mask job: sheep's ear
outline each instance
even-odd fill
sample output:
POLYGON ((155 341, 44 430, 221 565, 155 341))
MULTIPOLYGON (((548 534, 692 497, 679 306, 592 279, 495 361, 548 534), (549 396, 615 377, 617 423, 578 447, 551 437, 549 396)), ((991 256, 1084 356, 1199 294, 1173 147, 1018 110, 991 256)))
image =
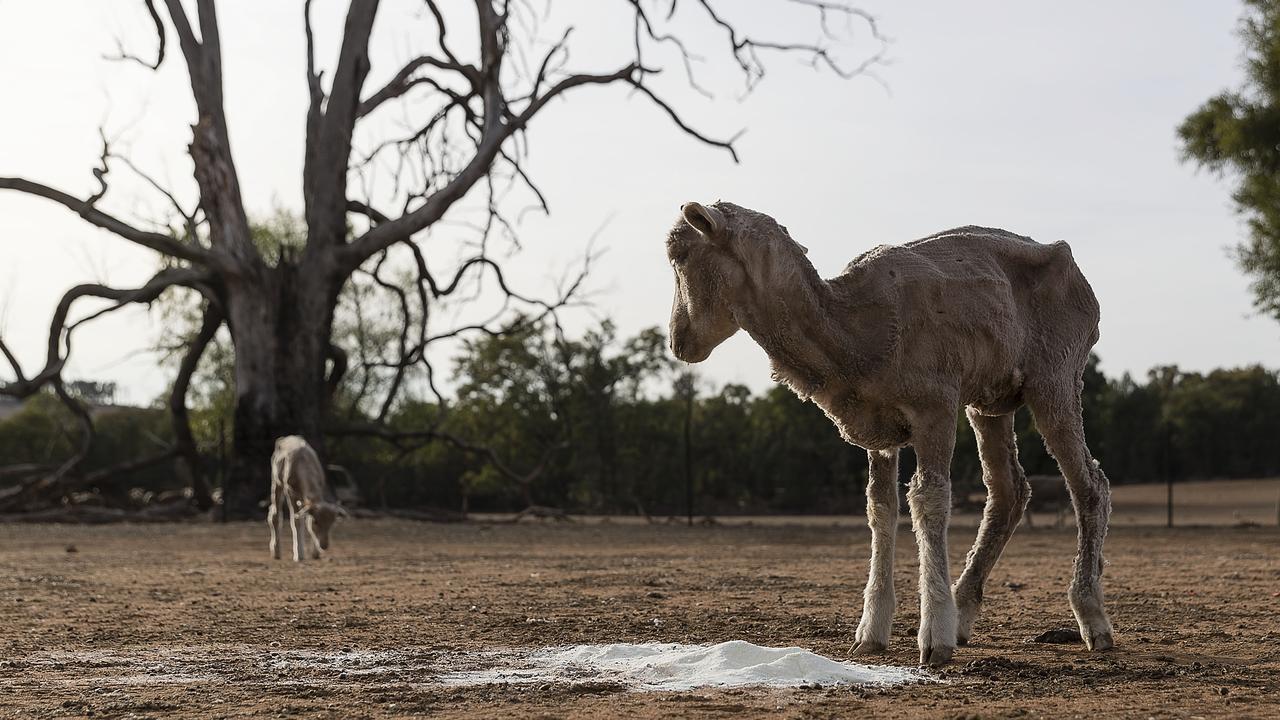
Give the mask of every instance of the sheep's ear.
POLYGON ((720 234, 726 224, 723 214, 718 209, 706 207, 696 202, 689 202, 682 205, 681 212, 686 222, 704 236, 713 238, 720 234))

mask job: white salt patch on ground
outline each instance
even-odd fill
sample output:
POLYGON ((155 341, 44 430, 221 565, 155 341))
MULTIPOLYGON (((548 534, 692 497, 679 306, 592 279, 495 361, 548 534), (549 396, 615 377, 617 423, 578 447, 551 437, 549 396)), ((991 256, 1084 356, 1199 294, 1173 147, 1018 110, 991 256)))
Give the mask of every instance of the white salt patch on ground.
POLYGON ((515 666, 448 673, 439 677, 437 681, 454 685, 476 685, 498 683, 563 682, 574 683, 588 681, 620 684, 634 689, 679 691, 703 687, 730 687, 753 686, 793 687, 805 685, 895 684, 934 679, 929 674, 910 668, 842 663, 798 647, 776 648, 763 647, 743 641, 731 641, 712 646, 656 643, 642 644, 581 645, 531 651, 515 666))
MULTIPOLYGON (((427 649, 321 651, 306 649, 271 649, 254 646, 188 646, 130 650, 48 651, 11 659, 20 666, 64 676, 53 680, 59 683, 85 687, 192 684, 218 682, 240 685, 298 685, 331 687, 353 682, 365 687, 416 685, 472 686, 509 683, 598 683, 636 691, 753 686, 793 687, 802 685, 871 684, 884 685, 937 679, 913 668, 841 663, 797 647, 768 648, 737 640, 716 645, 648 644, 585 645, 517 650, 454 652, 427 649)), ((25 676, 19 672, 8 678, 0 671, 0 698, 25 676)))

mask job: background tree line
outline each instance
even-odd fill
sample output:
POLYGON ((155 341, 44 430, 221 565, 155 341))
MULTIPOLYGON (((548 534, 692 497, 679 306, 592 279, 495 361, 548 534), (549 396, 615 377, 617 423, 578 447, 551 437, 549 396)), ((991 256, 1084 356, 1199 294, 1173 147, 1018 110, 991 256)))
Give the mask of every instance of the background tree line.
MULTIPOLYGON (((502 333, 465 340, 453 365, 453 390, 444 400, 408 398, 389 411, 384 424, 395 433, 334 437, 329 445, 329 461, 344 468, 332 480, 344 492, 355 490, 366 507, 515 511, 536 503, 580 512, 682 514, 685 504, 685 423, 688 418, 695 510, 698 514, 859 512, 867 473, 864 451, 843 443, 821 411, 778 386, 757 394, 740 385, 711 386, 668 358, 663 334, 655 328, 622 339, 608 320, 572 339, 548 321, 517 320, 502 333)), ((1086 427, 1093 450, 1114 483, 1229 477, 1280 475, 1280 374, 1258 366, 1198 373, 1167 366, 1153 369, 1145 379, 1104 377, 1095 357, 1085 376, 1086 427)), ((51 394, 39 394, 0 422, 0 455, 20 463, 53 464, 69 452, 75 420, 51 394)), ((191 419, 206 481, 215 488, 225 476, 223 452, 234 414, 228 359, 214 351, 197 378, 191 419)), ((97 443, 86 467, 109 466, 171 443, 171 427, 159 403, 153 409, 95 406, 95 419, 106 442, 97 443)), ((123 506, 185 489, 168 466, 155 466, 108 479, 77 496, 81 500, 123 506)), ((1025 408, 1017 420, 1021 460, 1028 473, 1057 473, 1025 408)), ((953 474, 958 487, 981 484, 973 433, 960 417, 953 474)), ((352 427, 369 421, 382 409, 361 403, 357 381, 341 388, 352 427)), ((101 400, 102 388, 80 383, 86 403, 101 400)), ((909 452, 903 462, 903 476, 913 471, 909 452)))

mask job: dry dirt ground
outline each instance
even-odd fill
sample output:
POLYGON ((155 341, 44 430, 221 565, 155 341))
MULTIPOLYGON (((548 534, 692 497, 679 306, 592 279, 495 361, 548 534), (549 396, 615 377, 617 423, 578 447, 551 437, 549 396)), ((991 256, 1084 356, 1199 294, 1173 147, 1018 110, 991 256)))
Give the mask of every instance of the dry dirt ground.
MULTIPOLYGON (((960 649, 939 683, 883 688, 744 689, 637 694, 607 683, 443 687, 434 678, 469 661, 464 653, 557 644, 665 641, 712 643, 736 638, 770 646, 799 645, 842 660, 849 656, 869 554, 866 529, 811 520, 796 524, 762 523, 693 527, 620 523, 438 525, 386 520, 354 520, 337 529, 333 555, 301 566, 268 560, 264 523, 217 525, 0 526, 0 717, 633 717, 811 717, 944 718, 993 717, 1280 717, 1280 533, 1274 528, 1114 528, 1107 544, 1107 590, 1119 647, 1110 653, 1087 654, 1081 646, 1029 643, 1041 631, 1073 625, 1064 595, 1075 543, 1072 529, 1020 529, 989 583, 984 614, 972 645, 960 649)), ((898 542, 898 611, 888 664, 914 664, 917 615, 914 544, 905 523, 898 542)), ((959 564, 973 535, 972 520, 952 533, 952 562, 959 564)))

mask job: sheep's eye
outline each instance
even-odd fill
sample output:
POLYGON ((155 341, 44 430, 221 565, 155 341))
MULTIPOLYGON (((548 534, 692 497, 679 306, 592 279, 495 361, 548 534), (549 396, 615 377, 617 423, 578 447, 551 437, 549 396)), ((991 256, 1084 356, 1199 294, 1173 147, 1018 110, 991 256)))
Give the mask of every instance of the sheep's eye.
POLYGON ((687 260, 689 253, 687 248, 679 247, 674 247, 669 252, 669 259, 673 265, 683 264, 687 260))

